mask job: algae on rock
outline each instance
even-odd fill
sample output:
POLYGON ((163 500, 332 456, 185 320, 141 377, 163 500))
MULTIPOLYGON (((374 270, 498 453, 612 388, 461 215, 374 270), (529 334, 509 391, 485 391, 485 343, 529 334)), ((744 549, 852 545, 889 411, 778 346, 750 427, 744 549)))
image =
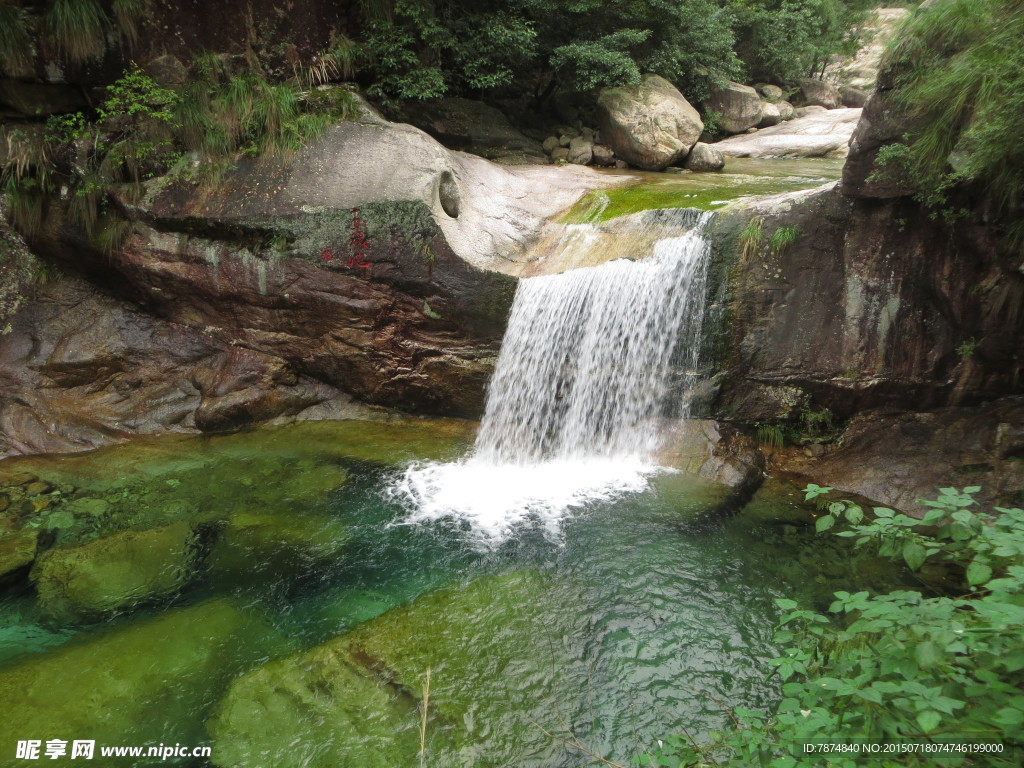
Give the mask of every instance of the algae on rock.
POLYGON ((240 768, 260 764, 290 767, 327 768, 350 765, 386 768, 415 764, 419 750, 420 709, 427 670, 432 669, 426 735, 426 753, 430 766, 493 766, 551 764, 563 748, 539 730, 531 720, 556 723, 559 713, 546 710, 564 682, 567 659, 560 658, 560 637, 567 628, 550 624, 550 601, 565 601, 566 623, 570 622, 569 592, 563 583, 557 590, 535 571, 515 571, 441 589, 388 612, 327 643, 305 652, 261 666, 234 681, 209 727, 215 741, 213 759, 218 766, 240 768))

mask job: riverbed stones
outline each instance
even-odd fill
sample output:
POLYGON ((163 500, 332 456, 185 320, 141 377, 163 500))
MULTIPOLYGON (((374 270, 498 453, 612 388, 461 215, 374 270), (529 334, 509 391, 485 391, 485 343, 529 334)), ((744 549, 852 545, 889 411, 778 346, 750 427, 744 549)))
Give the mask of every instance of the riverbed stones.
POLYGON ((698 139, 703 129, 703 123, 698 112, 673 85, 660 76, 648 74, 636 85, 602 89, 598 98, 598 111, 602 141, 612 149, 616 156, 641 169, 656 171, 677 163, 684 158, 698 139))
POLYGON ((774 103, 783 100, 784 93, 781 87, 771 84, 765 84, 761 83, 754 87, 766 101, 774 103))
POLYGON ((317 648, 255 668, 233 682, 208 727, 215 740, 212 759, 220 768, 247 768, 254 765, 272 765, 276 768, 336 768, 343 765, 376 768, 416 765, 419 748, 418 724, 427 671, 431 670, 427 732, 427 764, 436 765, 504 766, 522 764, 554 764, 558 746, 529 722, 538 705, 558 690, 565 665, 554 644, 539 654, 534 640, 569 628, 545 626, 536 607, 545 601, 569 599, 564 586, 555 592, 540 574, 521 570, 453 586, 422 596, 409 605, 396 608, 317 648), (493 738, 501 731, 515 736, 499 744, 493 738))
POLYGON ((570 163, 580 165, 589 165, 593 157, 593 141, 583 136, 572 138, 570 142, 567 160, 570 163))
POLYGON ((778 104, 765 101, 762 105, 762 111, 761 118, 758 124, 759 128, 769 127, 780 123, 783 119, 778 104))
POLYGON ((200 554, 199 536, 188 523, 180 522, 146 530, 128 530, 74 546, 51 549, 38 559, 30 575, 37 588, 42 609, 51 618, 65 622, 89 621, 128 611, 141 604, 171 597, 180 591, 193 576, 200 554))
POLYGON ((761 119, 763 103, 755 88, 730 81, 726 87, 713 92, 704 104, 705 110, 718 114, 719 127, 726 132, 732 134, 741 133, 752 127, 757 126, 761 119))
MULTIPOLYGON (((206 744, 208 739, 201 726, 202 719, 229 679, 258 659, 288 652, 283 640, 264 623, 243 613, 232 602, 221 599, 182 609, 171 610, 155 618, 126 624, 112 631, 102 632, 0 670, 0 701, 6 702, 0 724, 0 741, 8 758, 13 757, 16 741, 30 738, 95 739, 98 744, 115 745, 158 743, 206 744)), ((51 764, 72 766, 82 761, 65 759, 51 764)))

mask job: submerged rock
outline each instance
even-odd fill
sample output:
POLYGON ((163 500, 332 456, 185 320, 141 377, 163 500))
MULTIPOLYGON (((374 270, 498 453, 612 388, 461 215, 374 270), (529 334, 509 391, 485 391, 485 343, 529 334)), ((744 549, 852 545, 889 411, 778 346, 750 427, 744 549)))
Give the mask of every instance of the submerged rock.
POLYGON ((433 592, 368 622, 349 633, 309 651, 259 667, 234 681, 208 727, 215 740, 212 761, 223 768, 248 768, 254 765, 272 765, 276 768, 336 768, 340 766, 387 768, 417 764, 420 712, 427 671, 431 671, 426 743, 426 763, 433 766, 503 766, 523 764, 554 764, 562 749, 527 720, 529 711, 557 691, 560 659, 534 653, 532 639, 558 630, 542 625, 539 612, 531 608, 551 596, 543 578, 531 572, 512 572, 433 592))
POLYGON ((220 533, 208 559, 211 575, 218 587, 225 584, 262 587, 275 582, 285 583, 309 574, 324 563, 336 561, 343 550, 349 537, 344 526, 337 519, 323 515, 291 514, 261 514, 239 513, 233 515, 220 533))
POLYGON ((162 527, 139 531, 129 530, 74 546, 51 549, 39 558, 31 572, 43 610, 53 618, 64 622, 87 621, 130 610, 141 604, 170 597, 179 592, 193 577, 200 555, 199 536, 188 523, 181 522, 162 527))
POLYGON ((648 74, 638 85, 602 89, 598 100, 601 140, 612 149, 616 156, 643 170, 661 170, 682 160, 697 141, 704 127, 699 114, 676 88, 663 78, 648 74))
POLYGON ((0 586, 17 579, 20 574, 24 574, 35 560, 38 544, 39 530, 25 530, 8 534, 0 531, 0 586))
MULTIPOLYGON (((199 723, 230 678, 259 658, 287 651, 282 639, 261 622, 242 613, 227 600, 216 600, 192 607, 170 611, 155 618, 129 624, 47 652, 0 671, 0 742, 9 758, 18 740, 33 738, 89 739, 105 745, 176 743, 201 745, 208 741, 199 723)), ((83 761, 64 758, 46 764, 73 766, 83 761)))

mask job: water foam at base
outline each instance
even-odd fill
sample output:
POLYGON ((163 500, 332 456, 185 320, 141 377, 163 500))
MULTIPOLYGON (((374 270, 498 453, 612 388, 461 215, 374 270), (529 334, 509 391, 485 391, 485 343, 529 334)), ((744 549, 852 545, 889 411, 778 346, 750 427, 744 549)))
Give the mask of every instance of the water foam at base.
POLYGON ((558 459, 532 464, 496 464, 471 457, 455 463, 417 463, 410 466, 390 490, 392 497, 405 502, 409 512, 403 523, 418 524, 447 519, 467 525, 473 536, 486 543, 495 543, 509 536, 516 528, 528 525, 540 527, 552 538, 557 538, 561 524, 567 515, 591 502, 610 500, 627 493, 641 492, 647 488, 649 476, 663 469, 637 458, 558 459))

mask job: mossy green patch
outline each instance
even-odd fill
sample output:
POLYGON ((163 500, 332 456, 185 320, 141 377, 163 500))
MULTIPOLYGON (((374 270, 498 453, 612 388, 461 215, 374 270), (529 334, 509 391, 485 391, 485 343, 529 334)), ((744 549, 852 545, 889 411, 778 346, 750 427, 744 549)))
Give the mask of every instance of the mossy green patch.
POLYGON ((50 494, 48 510, 25 522, 27 527, 47 526, 51 516, 60 514, 71 522, 58 528, 60 545, 103 536, 125 529, 160 526, 183 520, 198 522, 226 522, 235 514, 315 513, 325 510, 333 492, 345 483, 349 474, 344 464, 354 459, 384 464, 399 464, 417 458, 452 459, 462 454, 473 437, 474 423, 451 420, 408 420, 389 423, 354 421, 308 422, 246 431, 228 435, 148 437, 86 453, 54 457, 30 457, 8 460, 0 470, 0 488, 26 474, 40 477, 61 491, 50 494))
POLYGON ((584 197, 563 217, 562 222, 568 224, 597 223, 646 210, 665 208, 695 208, 703 210, 713 210, 742 197, 766 195, 814 187, 839 177, 843 161, 826 159, 784 160, 765 160, 730 158, 724 171, 719 173, 698 173, 664 174, 636 173, 640 180, 634 184, 593 191, 584 197))

